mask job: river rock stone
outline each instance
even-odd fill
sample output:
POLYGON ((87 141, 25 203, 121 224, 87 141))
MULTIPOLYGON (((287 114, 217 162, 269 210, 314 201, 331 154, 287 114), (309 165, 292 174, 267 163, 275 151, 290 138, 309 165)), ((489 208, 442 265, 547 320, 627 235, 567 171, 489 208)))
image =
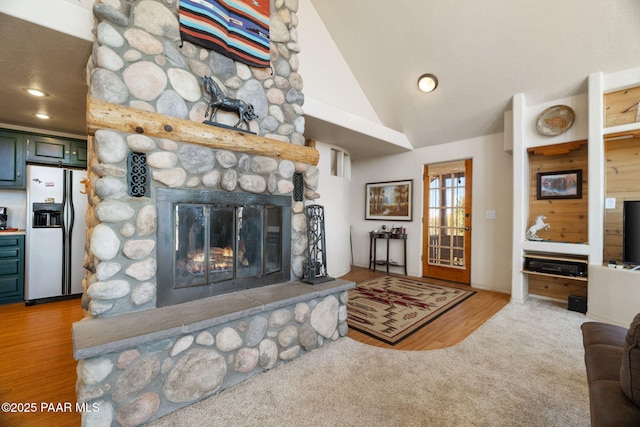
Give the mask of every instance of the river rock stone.
POLYGON ((271 173, 277 170, 278 166, 277 161, 273 158, 266 157, 262 156, 254 156, 251 161, 251 169, 254 173, 261 174, 266 174, 271 173))
POLYGON ((102 357, 87 359, 81 360, 78 364, 78 375, 82 382, 87 385, 94 385, 103 381, 112 371, 114 366, 112 360, 102 357))
POLYGON ((114 413, 113 412, 113 405, 109 401, 103 400, 99 400, 95 402, 99 410, 96 411, 84 412, 82 418, 82 425, 84 426, 107 427, 112 425, 114 413))
POLYGON ((108 4, 104 3, 98 3, 93 5, 93 11, 94 15, 102 20, 107 20, 121 27, 126 27, 129 22, 128 18, 121 12, 116 8, 108 4))
POLYGON ((243 344, 242 338, 241 338, 236 330, 229 327, 225 327, 219 332, 217 334, 215 339, 217 348, 221 351, 228 352, 236 350, 240 348, 243 344))
POLYGON ((226 150, 218 150, 215 154, 215 158, 218 164, 223 168, 227 169, 236 166, 238 161, 236 156, 233 152, 226 150))
POLYGON ((91 169, 97 176, 104 177, 108 176, 119 177, 121 178, 126 176, 126 170, 117 166, 102 163, 100 164, 95 164, 91 166, 91 169))
POLYGON ((285 348, 290 346, 296 342, 298 338, 298 331, 296 327, 292 325, 288 325, 279 333, 277 339, 280 346, 285 348))
POLYGON ((117 235, 109 226, 102 224, 98 224, 94 229, 91 236, 90 245, 90 249, 94 256, 100 260, 111 260, 119 253, 120 245, 120 241, 117 235))
POLYGON ((238 180, 237 179, 237 172, 233 169, 226 169, 222 174, 220 184, 221 188, 227 191, 233 191, 236 189, 238 180))
POLYGON ((123 72, 122 77, 131 94, 135 97, 145 101, 150 101, 154 100, 165 90, 167 83, 167 77, 163 70, 157 65, 148 61, 141 61, 129 65, 123 72))
POLYGON ((116 279, 118 280, 114 280, 94 283, 88 287, 87 292, 91 298, 100 300, 101 299, 108 300, 121 298, 129 294, 130 290, 130 284, 125 280, 116 279))
POLYGON ((254 193, 262 193, 266 190, 267 184, 266 180, 262 176, 256 175, 243 175, 238 179, 238 183, 243 190, 247 192, 254 193))
POLYGON ((132 151, 142 153, 150 153, 157 149, 157 146, 153 139, 145 135, 135 134, 131 134, 126 137, 128 146, 132 151))
POLYGON ((179 152, 179 158, 184 168, 189 172, 193 174, 201 174, 209 171, 213 169, 215 165, 215 152, 211 148, 192 145, 184 145, 179 152))
POLYGON ((98 24, 96 28, 96 36, 97 40, 100 45, 104 45, 116 48, 122 47, 124 44, 124 39, 117 30, 114 29, 113 26, 108 23, 103 21, 98 24))
POLYGON ((187 176, 185 171, 180 168, 175 168, 167 170, 154 170, 152 173, 152 178, 157 181, 169 187, 174 188, 181 187, 186 180, 187 176))
POLYGON ((314 329, 310 325, 305 323, 300 327, 299 336, 298 338, 301 345, 305 350, 309 351, 314 349, 318 347, 318 336, 314 329))
POLYGON ((145 281, 150 279, 155 276, 157 268, 157 264, 155 258, 149 258, 143 261, 131 264, 125 271, 127 275, 136 279, 140 281, 145 281))
POLYGON ((117 132, 109 130, 98 130, 95 134, 95 140, 97 147, 97 154, 98 160, 107 163, 118 163, 125 159, 128 149, 127 145, 122 135, 117 132))
POLYGON ((282 360, 290 360, 297 356, 299 353, 301 349, 299 345, 297 345, 280 352, 279 357, 282 360))
POLYGON ((295 321, 299 323, 303 323, 306 322, 309 317, 311 311, 310 306, 306 303, 297 303, 294 309, 294 317, 295 321))
POLYGON ((126 102, 129 97, 129 91, 118 75, 112 71, 105 68, 95 68, 91 73, 91 83, 89 87, 89 91, 92 97, 116 104, 122 104, 126 102))
POLYGON ((136 217, 136 227, 138 231, 138 236, 146 236, 154 234, 156 230, 157 224, 157 211, 154 205, 146 205, 140 209, 136 217))
POLYGON ((152 302, 155 297, 156 293, 156 285, 150 282, 146 282, 137 286, 132 290, 130 298, 131 303, 135 306, 141 306, 148 303, 152 302))
POLYGON ((222 175, 220 171, 216 169, 217 170, 213 170, 206 173, 202 176, 202 184, 209 188, 214 188, 218 186, 220 182, 221 178, 221 174, 222 175))
POLYGON ((156 393, 148 392, 143 394, 119 408, 116 414, 117 421, 124 427, 131 427, 140 425, 149 419, 158 409, 160 405, 160 398, 156 393))
POLYGON ((251 371, 258 365, 259 357, 259 350, 255 348, 241 348, 237 353, 234 368, 234 370, 239 372, 246 373, 251 371))
POLYGON ((185 70, 177 68, 170 68, 167 72, 170 84, 177 93, 184 99, 191 102, 198 101, 201 97, 201 93, 200 86, 195 76, 185 70))
POLYGON ((269 317, 269 327, 274 328, 280 328, 286 325, 290 321, 292 317, 292 313, 288 310, 284 309, 278 309, 271 313, 269 317))
POLYGON ((188 108, 182 97, 174 90, 165 90, 158 99, 156 103, 156 108, 157 112, 168 116, 171 116, 181 118, 186 118, 188 114, 188 108))
POLYGON ((271 14, 270 23, 270 38, 271 42, 276 42, 285 43, 290 40, 290 36, 289 31, 286 25, 278 14, 271 14))
POLYGON ((287 194, 291 193, 294 189, 294 184, 290 181, 286 180, 282 179, 284 180, 279 180, 277 183, 277 192, 281 194, 287 194))
POLYGON ((247 346, 252 347, 258 345, 265 335, 268 326, 268 322, 266 318, 262 316, 255 316, 249 324, 248 329, 245 336, 245 342, 247 346))
POLYGON ((123 253, 127 258, 132 259, 142 259, 151 254, 151 253, 155 247, 155 239, 144 239, 142 240, 129 240, 124 244, 123 249, 123 253))
POLYGON ((149 356, 138 361, 119 376, 114 388, 112 397, 114 401, 121 402, 133 396, 139 391, 143 390, 157 375, 160 369, 160 362, 156 356, 149 356))
POLYGON ((153 168, 164 169, 170 169, 176 166, 177 162, 177 156, 173 153, 165 151, 160 152, 155 152, 147 156, 147 165, 153 168))
POLYGON ((200 345, 207 346, 211 346, 213 345, 215 341, 213 335, 208 331, 201 331, 196 337, 195 342, 200 345))
POLYGON ((326 338, 331 338, 337 328, 339 303, 336 297, 332 296, 328 296, 319 303, 317 305, 311 312, 310 321, 311 325, 318 333, 326 338))
POLYGON ((123 34, 130 46, 135 48, 148 55, 154 55, 162 53, 164 50, 163 44, 156 38, 151 35, 147 32, 140 29, 133 28, 129 28, 123 34))
POLYGON ((105 223, 113 223, 127 220, 135 215, 135 210, 127 203, 117 200, 105 200, 97 205, 95 208, 95 214, 96 218, 105 223))
POLYGON ((174 344, 169 353, 169 355, 173 357, 189 348, 193 343, 195 339, 193 335, 185 335, 177 340, 174 344))
POLYGON ((112 262, 100 262, 96 267, 96 276, 99 281, 104 281, 110 278, 116 274, 120 271, 122 267, 120 263, 112 262))
POLYGON ((189 402, 199 399, 216 391, 221 384, 227 371, 227 366, 224 357, 212 349, 194 348, 187 351, 172 368, 163 386, 163 394, 165 398, 174 403, 189 402))
POLYGON ((106 46, 100 46, 97 50, 96 54, 96 58, 98 67, 106 69, 112 71, 118 71, 124 67, 124 62, 121 57, 110 48, 106 46))
POLYGON ((144 0, 139 2, 133 11, 133 24, 144 29, 150 33, 159 36, 163 36, 175 41, 180 40, 177 14, 160 3, 155 1, 148 0, 144 0))
POLYGON ((278 171, 281 177, 286 179, 290 179, 292 178, 295 171, 295 167, 294 163, 288 160, 284 160, 279 163, 278 167, 278 171))
POLYGON ((275 341, 270 339, 266 339, 261 341, 258 348, 259 352, 259 363, 262 368, 266 369, 270 369, 274 367, 278 359, 278 347, 275 341))
POLYGON ((95 187, 96 195, 102 199, 122 199, 127 197, 127 190, 128 192, 127 184, 123 180, 110 176, 106 176, 96 180, 95 187))

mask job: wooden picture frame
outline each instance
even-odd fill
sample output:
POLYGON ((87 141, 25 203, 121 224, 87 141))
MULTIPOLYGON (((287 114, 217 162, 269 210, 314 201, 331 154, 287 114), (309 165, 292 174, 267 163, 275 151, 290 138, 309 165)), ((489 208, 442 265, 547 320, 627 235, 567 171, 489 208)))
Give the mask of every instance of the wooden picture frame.
POLYGON ((365 188, 366 199, 365 202, 365 220, 372 220, 412 221, 412 194, 413 180, 402 180, 400 181, 393 181, 370 183, 366 183, 365 188))
POLYGON ((545 172, 541 172, 537 173, 537 200, 552 199, 578 199, 582 198, 582 170, 565 170, 567 171, 545 172))

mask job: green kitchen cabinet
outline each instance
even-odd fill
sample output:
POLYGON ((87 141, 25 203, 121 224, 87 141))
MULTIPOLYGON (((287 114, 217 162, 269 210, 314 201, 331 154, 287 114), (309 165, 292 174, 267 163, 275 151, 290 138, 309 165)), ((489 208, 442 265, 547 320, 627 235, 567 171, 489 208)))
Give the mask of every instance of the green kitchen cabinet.
POLYGON ((3 130, 0 130, 0 189, 25 189, 26 180, 25 175, 26 166, 25 165, 25 142, 26 136, 22 133, 3 130))
POLYGON ((26 160, 30 163, 47 164, 62 166, 69 166, 85 168, 87 163, 87 145, 86 141, 63 138, 43 135, 32 134, 27 136, 26 144, 27 148, 26 160))
POLYGON ((24 235, 13 234, 9 235, 4 235, 0 234, 0 305, 5 304, 20 302, 24 301, 24 235))

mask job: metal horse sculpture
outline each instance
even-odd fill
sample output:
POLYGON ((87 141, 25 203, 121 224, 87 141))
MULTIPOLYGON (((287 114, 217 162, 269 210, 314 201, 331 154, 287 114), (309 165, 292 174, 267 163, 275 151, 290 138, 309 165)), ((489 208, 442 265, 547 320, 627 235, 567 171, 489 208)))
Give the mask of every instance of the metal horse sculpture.
POLYGON ((210 76, 204 76, 203 80, 205 91, 209 93, 211 97, 210 101, 205 112, 205 118, 210 117, 204 122, 213 124, 213 119, 218 109, 221 109, 225 111, 237 111, 240 120, 232 127, 239 128, 244 121, 247 125, 247 129, 249 129, 249 121, 258 117, 254 112, 253 105, 240 100, 226 97, 217 83, 210 76))

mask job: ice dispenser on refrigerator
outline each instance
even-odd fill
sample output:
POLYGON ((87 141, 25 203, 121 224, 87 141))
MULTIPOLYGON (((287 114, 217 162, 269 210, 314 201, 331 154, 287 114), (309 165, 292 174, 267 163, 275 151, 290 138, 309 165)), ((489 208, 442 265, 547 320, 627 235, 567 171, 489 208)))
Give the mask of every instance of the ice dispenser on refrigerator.
POLYGON ((60 203, 33 203, 33 228, 43 228, 62 227, 62 217, 63 205, 60 203))

